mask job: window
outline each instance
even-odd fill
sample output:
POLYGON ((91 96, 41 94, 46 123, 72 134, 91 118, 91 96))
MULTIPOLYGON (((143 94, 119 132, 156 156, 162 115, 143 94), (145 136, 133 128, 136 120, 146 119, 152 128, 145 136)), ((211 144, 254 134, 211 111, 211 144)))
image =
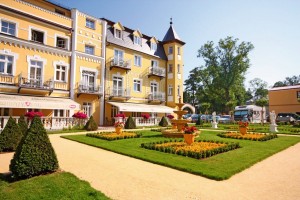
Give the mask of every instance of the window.
POLYGON ((119 113, 118 109, 119 108, 115 106, 111 106, 111 117, 113 118, 114 117, 119 113))
POLYGON ((31 40, 36 42, 43 43, 44 43, 44 33, 40 31, 35 30, 31 30, 31 40))
POLYGON ((1 24, 1 32, 4 33, 15 36, 16 34, 16 25, 17 24, 6 21, 3 21, 2 19, 1 24))
POLYGON ((141 37, 135 36, 134 37, 134 44, 142 45, 140 44, 142 44, 141 41, 141 37))
POLYGON ((31 60, 30 63, 30 83, 35 85, 40 86, 42 85, 42 71, 43 63, 41 61, 37 61, 31 60))
POLYGON ((84 70, 82 72, 82 77, 81 82, 82 80, 82 85, 83 89, 90 90, 88 89, 93 89, 95 86, 96 80, 96 76, 95 72, 84 70))
POLYGON ((121 77, 114 76, 113 79, 113 91, 112 91, 114 96, 123 96, 124 92, 123 83, 123 78, 121 77))
POLYGON ((168 87, 168 95, 172 95, 173 91, 173 87, 174 86, 170 85, 168 87))
POLYGON ((63 48, 63 49, 67 49, 67 39, 61 37, 57 37, 56 40, 56 47, 63 48))
POLYGON ((53 115, 55 117, 69 117, 69 110, 55 109, 53 115))
POLYGON ((297 91, 297 99, 300 100, 300 91, 297 91))
POLYGON ((93 29, 95 29, 95 21, 87 18, 86 21, 86 27, 93 29))
POLYGON ((150 84, 151 90, 151 94, 154 94, 158 92, 158 84, 154 82, 151 82, 150 84))
POLYGON ((132 117, 141 117, 141 112, 132 112, 132 117))
POLYGON ((83 102, 83 111, 89 118, 92 114, 92 104, 87 102, 83 102))
POLYGON ((172 73, 173 71, 173 65, 171 64, 169 64, 168 69, 168 73, 172 73))
POLYGON ((114 58, 115 62, 123 62, 124 58, 123 60, 124 52, 123 51, 115 49, 114 52, 114 58))
POLYGON ((180 55, 180 47, 177 47, 177 55, 180 55))
POLYGON ((134 91, 137 92, 141 92, 141 80, 136 80, 138 79, 134 80, 134 91))
POLYGON ((180 74, 180 64, 178 64, 177 67, 177 73, 180 74))
POLYGON ((153 68, 158 67, 158 61, 154 60, 151 60, 151 65, 153 68))
POLYGON ((9 116, 10 114, 10 109, 8 108, 0 108, 0 116, 9 116))
POLYGON ((169 55, 173 54, 173 47, 169 47, 168 49, 168 53, 169 55))
POLYGON ((94 47, 92 46, 86 45, 85 48, 85 53, 89 54, 94 55, 94 47))
POLYGON ((178 96, 182 96, 180 94, 180 85, 178 85, 177 90, 178 96))
POLYGON ((12 75, 13 57, 11 56, 4 55, 0 55, 0 73, 7 74, 8 74, 12 75))
POLYGON ((58 81, 66 82, 66 66, 57 65, 56 68, 55 80, 58 81))
POLYGON ((119 39, 122 39, 122 31, 118 29, 115 29, 115 37, 119 39))
POLYGON ((151 44, 151 50, 156 51, 157 49, 157 45, 158 44, 154 43, 151 42, 150 46, 151 44))
POLYGON ((141 64, 141 56, 139 56, 135 55, 134 58, 134 64, 135 66, 139 66, 140 68, 141 64))
POLYGON ((55 13, 57 13, 61 15, 65 15, 65 12, 61 10, 58 10, 56 7, 55 9, 55 13))

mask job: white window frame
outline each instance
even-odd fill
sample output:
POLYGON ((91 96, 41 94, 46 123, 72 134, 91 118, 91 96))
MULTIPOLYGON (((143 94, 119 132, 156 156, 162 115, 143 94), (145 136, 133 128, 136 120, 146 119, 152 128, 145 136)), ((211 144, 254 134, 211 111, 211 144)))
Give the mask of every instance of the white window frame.
POLYGON ((133 79, 133 84, 134 92, 141 93, 142 91, 142 79, 133 79), (140 90, 141 91, 137 90, 136 91, 135 84, 139 85, 138 84, 140 85, 140 90), (140 83, 137 83, 138 82, 140 83))
POLYGON ((156 51, 157 49, 157 43, 152 42, 150 43, 151 49, 152 51, 156 51))
POLYGON ((158 60, 155 60, 151 59, 151 67, 159 67, 159 63, 158 60), (153 63, 156 63, 156 65, 153 65, 153 63))
POLYGON ((99 70, 93 69, 86 67, 81 66, 80 69, 80 83, 83 84, 83 76, 82 76, 84 71, 88 71, 94 73, 95 75, 94 83, 94 87, 96 87, 97 83, 98 71, 99 70))
POLYGON ((142 56, 138 55, 134 55, 134 65, 140 67, 142 66, 142 56), (137 62, 135 61, 137 61, 136 58, 139 59, 139 63, 137 62))
POLYGON ((124 61, 125 53, 123 50, 120 49, 116 49, 115 47, 114 52, 114 60, 116 57, 119 63, 120 60, 124 61), (122 56, 120 59, 119 54, 120 56, 119 52, 117 58, 116 55, 116 51, 121 52, 122 52, 122 56))
POLYGON ((152 90, 152 86, 155 85, 156 85, 157 91, 155 92, 159 92, 159 83, 155 81, 150 81, 150 92, 152 95, 153 93, 151 90, 152 90))
POLYGON ((114 29, 114 37, 118 39, 122 39, 123 38, 123 34, 122 30, 115 28, 114 29), (120 37, 117 37, 118 33, 117 35, 117 31, 120 31, 120 37))
POLYGON ((82 108, 83 112, 87 115, 88 119, 91 115, 92 117, 93 106, 91 102, 83 102, 82 104, 82 108))
POLYGON ((173 64, 169 64, 168 67, 168 73, 173 73, 173 64), (170 69, 171 69, 171 70, 170 71, 170 69))
POLYGON ((111 118, 115 117, 119 112, 119 111, 118 107, 111 105, 111 118))
POLYGON ((173 55, 174 51, 173 47, 171 46, 169 46, 168 49, 168 55, 173 55))
MULTIPOLYGON (((121 86, 123 91, 125 88, 125 86, 124 77, 119 74, 113 74, 112 77, 112 88, 114 88, 114 84, 113 86, 114 82, 113 84, 114 80, 115 79, 119 80, 117 81, 121 80, 122 84, 123 85, 121 86)), ((120 87, 117 85, 118 88, 117 89, 120 87)), ((123 92, 122 90, 121 92, 123 92)))
POLYGON ((12 56, 13 58, 12 70, 12 74, 14 77, 16 70, 16 62, 19 57, 19 54, 11 52, 11 50, 7 49, 2 49, 4 50, 0 50, 0 54, 3 55, 8 56, 12 56))
POLYGON ((181 55, 181 51, 180 53, 181 48, 179 47, 177 47, 177 55, 181 55))
POLYGON ((69 79, 68 74, 68 72, 70 67, 69 63, 67 63, 64 61, 55 61, 53 62, 54 74, 55 72, 54 79, 55 81, 60 82, 67 83, 68 81, 68 77, 69 79), (65 81, 57 80, 56 73, 57 68, 55 67, 59 66, 57 65, 66 67, 65 76, 65 81))
POLYGON ((85 27, 95 30, 96 28, 96 24, 95 20, 94 20, 90 18, 86 18, 85 27), (90 22, 92 23, 87 23, 90 22))
POLYGON ((35 55, 33 56, 27 56, 28 68, 28 80, 30 80, 30 76, 31 62, 32 61, 42 62, 41 73, 41 83, 44 83, 44 70, 45 66, 47 63, 47 59, 44 59, 39 56, 40 55, 35 55))
POLYGON ((134 35, 134 44, 139 45, 141 46, 142 44, 142 38, 138 36, 134 35))
POLYGON ((53 112, 52 116, 54 117, 69 117, 70 115, 70 110, 58 109, 54 109, 53 112), (60 115, 60 112, 63 111, 63 116, 60 116, 56 116, 55 112, 57 112, 57 115, 59 112, 59 115, 60 115))
POLYGON ((95 55, 95 46, 85 44, 85 53, 91 55, 95 55), (90 48, 94 51, 92 53, 88 53, 86 50, 87 47, 92 47, 90 48))
POLYGON ((42 29, 31 26, 29 26, 29 30, 28 39, 30 41, 32 41, 32 30, 39 31, 39 32, 43 32, 44 35, 43 40, 43 44, 45 44, 46 46, 47 42, 47 31, 42 29))
POLYGON ((6 35, 11 35, 17 37, 18 35, 18 22, 13 21, 9 19, 4 18, 0 18, 0 26, 1 30, 0 28, 1 33, 8 34, 6 35), (2 32, 2 21, 4 21, 8 23, 14 24, 15 26, 15 34, 13 35, 8 32, 2 32))
POLYGON ((62 35, 56 34, 55 35, 55 42, 54 40, 55 44, 54 43, 55 47, 67 50, 71 49, 70 48, 70 41, 69 43, 70 39, 71 38, 62 35), (57 39, 58 37, 62 38, 66 40, 66 48, 57 47, 57 39))
POLYGON ((170 84, 168 87, 168 96, 174 95, 173 94, 173 85, 170 84))

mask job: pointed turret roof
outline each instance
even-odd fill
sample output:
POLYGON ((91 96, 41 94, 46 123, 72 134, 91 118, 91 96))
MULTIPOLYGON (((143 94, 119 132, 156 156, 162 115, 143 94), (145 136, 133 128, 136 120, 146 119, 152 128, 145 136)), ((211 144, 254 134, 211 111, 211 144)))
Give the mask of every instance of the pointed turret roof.
POLYGON ((173 26, 172 19, 171 17, 170 26, 167 32, 162 41, 164 44, 167 43, 173 42, 177 42, 183 45, 186 43, 182 41, 181 40, 175 30, 173 26))

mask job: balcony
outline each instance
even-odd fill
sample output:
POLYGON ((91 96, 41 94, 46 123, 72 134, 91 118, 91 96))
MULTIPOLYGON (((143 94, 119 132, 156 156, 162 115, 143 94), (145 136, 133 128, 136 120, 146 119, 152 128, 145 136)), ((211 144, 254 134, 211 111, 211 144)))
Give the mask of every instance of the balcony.
POLYGON ((131 62, 130 60, 124 61, 126 60, 111 58, 110 65, 110 71, 113 68, 117 68, 126 70, 126 72, 129 70, 131 70, 131 62))
POLYGON ((149 72, 148 77, 152 76, 156 76, 160 78, 160 79, 165 78, 166 74, 166 72, 164 68, 159 67, 155 67, 151 66, 149 69, 149 72))
POLYGON ((114 87, 112 88, 108 88, 109 94, 108 92, 109 98, 109 99, 116 98, 124 99, 128 100, 130 97, 130 88, 128 87, 129 88, 117 87, 119 88, 114 87))
POLYGON ((15 77, 11 75, 5 74, 0 73, 0 84, 11 85, 15 84, 14 83, 14 81, 15 77))
POLYGON ((92 86, 84 84, 79 84, 77 93, 77 97, 78 97, 82 94, 85 94, 98 95, 98 98, 103 95, 103 91, 101 86, 100 85, 96 86, 92 86))
POLYGON ((162 103, 160 102, 165 102, 165 93, 161 92, 154 92, 156 93, 149 94, 148 99, 149 102, 153 102, 153 103, 157 102, 162 103))
POLYGON ((30 78, 30 79, 24 77, 20 74, 18 78, 18 92, 19 94, 22 88, 29 89, 31 89, 41 91, 45 91, 49 93, 49 96, 53 91, 53 80, 49 80, 44 82, 40 79, 34 79, 30 78))

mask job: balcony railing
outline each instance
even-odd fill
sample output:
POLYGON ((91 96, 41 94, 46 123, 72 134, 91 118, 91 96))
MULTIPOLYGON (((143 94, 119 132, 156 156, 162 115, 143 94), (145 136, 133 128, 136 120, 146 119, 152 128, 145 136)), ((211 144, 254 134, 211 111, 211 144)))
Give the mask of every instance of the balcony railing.
POLYGON ((14 84, 14 79, 15 77, 11 75, 5 74, 0 73, 0 83, 3 84, 14 84))
POLYGON ((54 83, 54 89, 63 90, 68 90, 68 83, 67 82, 53 81, 54 83))
POLYGON ((32 89, 45 90, 50 91, 50 94, 53 90, 53 80, 49 80, 44 82, 40 79, 34 79, 30 78, 30 79, 24 77, 20 74, 18 78, 18 84, 19 88, 18 92, 20 92, 20 89, 23 88, 32 89))
POLYGON ((126 61, 122 59, 111 58, 110 65, 110 69, 112 69, 114 67, 123 69, 127 70, 131 70, 131 61, 129 60, 126 61))
MULTIPOLYGON (((150 117, 149 119, 145 119, 142 117, 133 117, 133 119, 135 122, 136 126, 153 126, 158 125, 161 119, 161 117, 150 117)), ((116 122, 118 121, 126 123, 125 122, 127 121, 127 117, 125 118, 114 117, 111 121, 116 122)), ((108 125, 112 125, 112 123, 107 123, 109 124, 105 124, 108 125)))
POLYGON ((93 94, 101 96, 103 95, 102 88, 99 84, 99 86, 92 86, 84 84, 79 84, 78 88, 78 92, 77 96, 79 96, 81 94, 93 94))
POLYGON ((149 76, 157 76, 161 78, 164 78, 166 76, 166 72, 164 68, 159 67, 155 67, 151 66, 149 69, 149 76))
POLYGON ((148 95, 150 96, 148 97, 149 101, 158 101, 162 102, 165 101, 165 93, 160 92, 156 92, 148 95))
POLYGON ((126 98, 130 98, 130 88, 128 87, 129 88, 117 87, 111 87, 113 88, 108 88, 109 93, 109 97, 111 98, 113 97, 126 98))

